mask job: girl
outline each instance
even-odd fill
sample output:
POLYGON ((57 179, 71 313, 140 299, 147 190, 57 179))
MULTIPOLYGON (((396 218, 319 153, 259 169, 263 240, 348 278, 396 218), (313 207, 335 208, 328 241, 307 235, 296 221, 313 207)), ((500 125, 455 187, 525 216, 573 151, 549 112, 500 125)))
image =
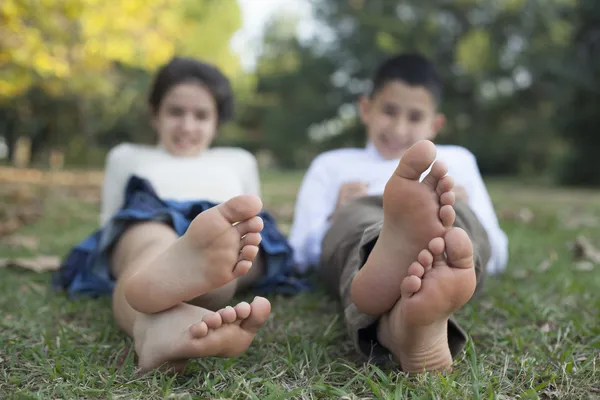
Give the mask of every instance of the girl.
POLYGON ((176 57, 158 71, 149 98, 153 126, 157 135, 157 147, 122 144, 111 150, 107 158, 102 200, 101 222, 103 227, 73 249, 54 278, 54 285, 67 291, 70 296, 112 294, 114 315, 119 326, 133 338, 140 368, 146 372, 168 362, 181 371, 187 359, 212 356, 230 357, 238 355, 246 350, 270 313, 270 302, 257 296, 252 303, 241 302, 233 307, 227 305, 238 290, 254 287, 260 290, 294 292, 303 289, 304 283, 291 278, 292 264, 291 249, 268 213, 262 212, 257 164, 251 153, 235 148, 209 148, 220 126, 233 117, 233 97, 228 79, 215 67, 193 59, 176 57))

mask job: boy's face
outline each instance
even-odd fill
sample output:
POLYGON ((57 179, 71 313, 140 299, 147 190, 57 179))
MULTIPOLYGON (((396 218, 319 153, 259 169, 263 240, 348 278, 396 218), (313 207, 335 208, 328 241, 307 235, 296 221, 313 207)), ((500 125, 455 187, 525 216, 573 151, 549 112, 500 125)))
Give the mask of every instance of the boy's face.
POLYGON ((209 147, 217 131, 218 119, 218 113, 216 104, 211 92, 201 83, 188 82, 179 84, 171 88, 164 97, 157 112, 153 117, 153 126, 157 133, 159 142, 169 153, 175 156, 196 156, 209 147))
POLYGON ((372 97, 362 97, 360 101, 360 117, 366 129, 368 137, 380 154, 386 159, 399 159, 405 151, 416 142, 423 139, 433 140, 443 125, 445 119, 443 115, 437 113, 436 103, 434 97, 424 86, 411 86, 401 81, 389 81, 372 97))

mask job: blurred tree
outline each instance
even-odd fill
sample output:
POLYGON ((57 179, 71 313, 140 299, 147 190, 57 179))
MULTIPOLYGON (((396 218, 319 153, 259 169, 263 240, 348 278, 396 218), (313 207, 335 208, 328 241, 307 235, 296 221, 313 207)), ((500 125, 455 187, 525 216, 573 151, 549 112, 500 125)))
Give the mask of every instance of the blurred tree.
POLYGON ((270 24, 266 30, 263 52, 257 67, 258 83, 256 97, 244 110, 240 122, 244 128, 254 133, 254 139, 273 154, 281 167, 293 167, 306 164, 314 155, 314 147, 306 140, 308 128, 311 122, 324 120, 337 112, 339 99, 321 97, 330 91, 331 82, 330 78, 336 67, 330 60, 315 53, 314 49, 301 45, 295 35, 297 21, 292 17, 284 15, 270 24))
POLYGON ((559 175, 561 183, 579 185, 591 185, 600 186, 600 165, 597 152, 600 147, 600 137, 598 133, 600 102, 600 3, 596 0, 580 0, 578 12, 575 17, 576 23, 576 33, 573 38, 568 57, 557 71, 557 77, 565 84, 561 85, 563 102, 556 119, 562 131, 563 136, 571 145, 571 150, 567 155, 559 175))
POLYGON ((448 115, 448 123, 438 141, 464 145, 476 153, 483 170, 488 173, 543 172, 552 166, 562 143, 551 117, 557 108, 550 96, 555 93, 556 83, 548 72, 569 45, 572 32, 568 19, 575 5, 575 0, 550 0, 543 3, 529 0, 392 1, 386 0, 320 0, 313 2, 315 16, 321 27, 313 40, 305 44, 283 40, 279 35, 266 35, 265 42, 279 49, 277 58, 265 53, 260 62, 271 64, 271 69, 258 70, 260 88, 278 96, 278 104, 265 107, 260 115, 265 138, 284 131, 293 145, 287 152, 276 152, 281 164, 300 166, 290 154, 306 149, 364 145, 365 138, 356 118, 338 118, 341 114, 352 115, 351 110, 359 95, 368 91, 371 76, 378 64, 386 57, 397 52, 418 51, 430 57, 436 64, 446 84, 442 111, 448 115), (296 68, 290 71, 276 63, 292 56, 296 57, 296 68), (319 127, 321 143, 310 142, 315 125, 319 127), (298 133, 291 139, 290 129, 298 133), (310 66, 319 66, 319 74, 310 66))
POLYGON ((192 55, 203 58, 221 67, 226 73, 235 77, 241 73, 240 61, 229 50, 228 42, 241 23, 240 8, 235 0, 124 0, 119 2, 107 0, 42 0, 38 2, 23 0, 4 0, 0 5, 0 98, 0 103, 8 104, 16 110, 20 131, 17 135, 33 135, 50 126, 54 126, 50 131, 63 137, 48 139, 56 143, 69 142, 72 135, 81 136, 84 147, 92 143, 99 132, 106 129, 140 100, 147 87, 140 89, 139 82, 148 83, 147 73, 166 61, 174 54, 192 55), (60 110, 79 122, 76 129, 60 123, 65 120, 57 115, 46 112, 47 105, 33 109, 34 98, 31 89, 40 89, 46 104, 58 98, 64 99, 63 106, 68 104, 75 108, 60 110))

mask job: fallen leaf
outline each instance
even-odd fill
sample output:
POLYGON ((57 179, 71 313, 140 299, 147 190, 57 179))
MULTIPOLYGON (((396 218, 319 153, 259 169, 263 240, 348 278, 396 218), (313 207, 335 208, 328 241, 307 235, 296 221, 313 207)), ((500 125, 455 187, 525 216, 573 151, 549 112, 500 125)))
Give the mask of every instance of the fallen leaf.
POLYGON ((600 251, 595 248, 592 244, 586 237, 582 236, 578 236, 575 241, 573 247, 574 259, 577 261, 589 261, 593 263, 600 264, 600 251))
POLYGON ((0 267, 13 267, 22 268, 30 270, 37 272, 52 271, 58 270, 60 266, 61 262, 61 258, 57 256, 36 256, 38 257, 7 259, 9 258, 0 259, 0 267))
POLYGON ((0 221, 0 236, 2 236, 10 234, 18 230, 21 226, 22 225, 18 218, 12 217, 5 221, 0 221))
POLYGON ((30 250, 36 250, 39 246, 39 238, 31 236, 19 235, 11 235, 1 240, 1 243, 5 244, 12 247, 22 247, 26 248, 30 250))
POLYGON ((556 329, 557 327, 558 326, 554 323, 547 321, 537 321, 536 324, 540 329, 541 332, 546 333, 547 333, 556 329))

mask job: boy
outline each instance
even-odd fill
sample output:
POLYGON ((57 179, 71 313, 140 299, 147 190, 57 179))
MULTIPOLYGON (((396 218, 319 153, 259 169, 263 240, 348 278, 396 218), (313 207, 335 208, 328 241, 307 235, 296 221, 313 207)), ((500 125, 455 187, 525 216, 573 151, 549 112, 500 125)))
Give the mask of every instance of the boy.
POLYGON ((501 229, 473 155, 466 149, 456 146, 434 146, 432 142, 446 120, 437 110, 442 91, 440 79, 430 62, 420 55, 406 54, 390 58, 380 66, 375 75, 371 94, 360 99, 360 117, 366 131, 368 143, 365 149, 341 149, 328 152, 316 158, 307 172, 299 192, 290 238, 298 268, 302 271, 317 263, 328 288, 338 295, 343 305, 346 326, 358 350, 376 361, 392 356, 405 372, 416 372, 451 369, 452 359, 464 346, 467 336, 450 315, 465 304, 481 284, 486 272, 497 273, 505 268, 507 261, 507 237, 501 229))

